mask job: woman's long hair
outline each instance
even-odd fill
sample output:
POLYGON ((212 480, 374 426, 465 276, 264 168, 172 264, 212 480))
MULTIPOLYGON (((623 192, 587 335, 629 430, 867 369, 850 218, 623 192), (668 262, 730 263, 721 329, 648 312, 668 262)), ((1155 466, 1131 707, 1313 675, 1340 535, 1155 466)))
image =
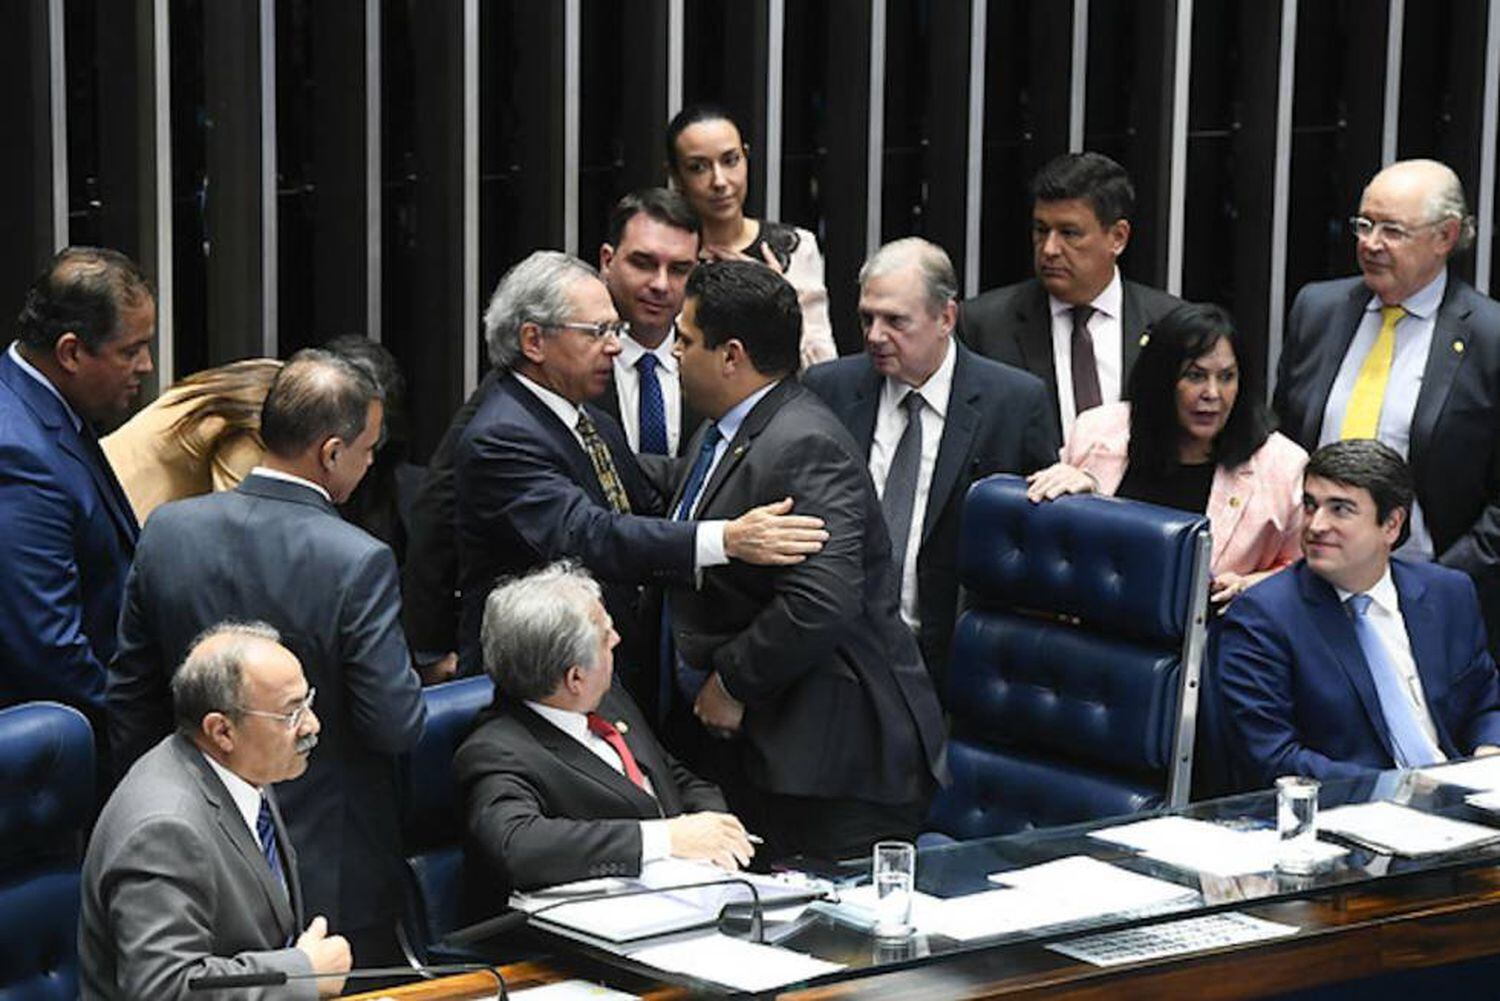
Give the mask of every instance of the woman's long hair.
POLYGON ((179 440, 188 438, 201 423, 214 417, 224 421, 223 434, 250 433, 258 439, 262 406, 270 386, 283 363, 277 359, 254 358, 239 361, 195 373, 177 382, 171 389, 185 409, 168 429, 168 433, 179 440))

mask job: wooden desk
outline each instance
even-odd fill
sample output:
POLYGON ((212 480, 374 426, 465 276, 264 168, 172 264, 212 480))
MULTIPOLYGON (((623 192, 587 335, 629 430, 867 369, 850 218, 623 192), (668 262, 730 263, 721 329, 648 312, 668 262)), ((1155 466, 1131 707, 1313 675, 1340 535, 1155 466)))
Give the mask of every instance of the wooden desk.
MULTIPOLYGON (((920 965, 790 993, 786 997, 808 1001, 839 998, 912 999, 998 998, 1013 1001, 1114 1001, 1176 997, 1229 1001, 1346 981, 1388 972, 1441 965, 1500 953, 1500 868, 1483 868, 1395 877, 1308 899, 1247 905, 1245 913, 1301 927, 1298 935, 1250 946, 1124 968, 1102 969, 1061 956, 1035 943, 1020 943, 943 956, 920 965)), ((430 1001, 493 995, 493 980, 486 975, 468 975, 360 997, 389 997, 430 1001)), ((502 970, 512 991, 574 976, 599 979, 599 969, 564 958, 554 962, 517 964, 502 970)), ((609 974, 610 985, 654 999, 687 997, 685 989, 609 974)))

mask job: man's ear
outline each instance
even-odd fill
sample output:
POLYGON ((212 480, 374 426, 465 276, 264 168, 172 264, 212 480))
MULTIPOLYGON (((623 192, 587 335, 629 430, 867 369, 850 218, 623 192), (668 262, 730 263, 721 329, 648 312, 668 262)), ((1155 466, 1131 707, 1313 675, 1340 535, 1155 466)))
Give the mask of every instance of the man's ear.
POLYGON ((581 665, 576 664, 567 668, 561 680, 561 686, 569 695, 577 695, 583 690, 585 679, 585 672, 581 665))
POLYGON ((63 333, 55 342, 53 348, 54 360, 65 371, 71 374, 76 374, 80 368, 81 360, 80 356, 87 350, 81 340, 75 332, 69 331, 63 333))
POLYGON ((1131 232, 1130 220, 1123 218, 1115 221, 1108 229, 1108 235, 1113 253, 1116 257, 1125 251, 1131 232))
POLYGON ((720 347, 725 351, 723 367, 726 374, 742 370, 744 366, 749 365, 750 361, 748 353, 742 341, 737 338, 730 338, 720 347))
POLYGON ((339 451, 344 447, 345 443, 343 439, 337 436, 331 436, 323 440, 319 448, 319 458, 320 468, 330 472, 334 467, 337 460, 339 451))
POLYGON ((541 365, 545 358, 545 333, 539 324, 532 321, 528 321, 522 324, 518 333, 519 344, 522 356, 534 364, 541 365))
POLYGON ((601 244, 599 252, 599 269, 602 273, 607 270, 614 258, 616 251, 614 247, 607 242, 601 244))
POLYGON ((209 743, 227 755, 234 751, 236 733, 231 719, 222 712, 214 711, 205 715, 200 724, 200 730, 209 743))

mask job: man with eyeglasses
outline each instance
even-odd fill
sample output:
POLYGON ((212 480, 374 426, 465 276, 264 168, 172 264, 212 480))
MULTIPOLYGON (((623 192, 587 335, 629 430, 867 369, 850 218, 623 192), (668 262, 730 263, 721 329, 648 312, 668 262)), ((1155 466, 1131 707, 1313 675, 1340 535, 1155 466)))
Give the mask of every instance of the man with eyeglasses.
POLYGON ((496 582, 567 557, 578 561, 601 582, 605 605, 621 635, 622 680, 640 702, 655 704, 658 621, 642 611, 642 583, 691 583, 697 570, 735 560, 767 564, 795 563, 820 549, 824 535, 819 519, 791 514, 792 499, 746 511, 737 518, 696 523, 664 519, 666 498, 639 466, 618 423, 592 403, 607 389, 624 331, 608 291, 594 269, 574 256, 539 250, 505 273, 483 316, 489 355, 500 378, 462 433, 455 458, 460 565, 460 673, 475 674, 482 670, 479 635, 485 597, 496 582))
POLYGON ((348 938, 359 965, 384 965, 401 959, 393 928, 402 904, 397 762, 420 738, 427 714, 400 624, 401 600, 396 562, 390 548, 338 515, 335 505, 344 501, 365 475, 381 430, 383 410, 379 389, 364 369, 326 351, 311 349, 294 354, 275 378, 263 406, 261 428, 266 457, 235 490, 162 505, 147 521, 126 586, 118 655, 110 667, 106 699, 110 731, 128 762, 171 731, 170 679, 198 631, 227 618, 264 620, 279 630, 317 689, 322 745, 304 775, 280 787, 310 913, 321 913, 348 938))
POLYGON ((326 975, 326 979, 301 979, 275 991, 276 997, 338 996, 352 959, 348 940, 328 933, 328 919, 320 913, 306 921, 296 850, 285 828, 272 785, 296 778, 306 770, 322 726, 312 707, 314 696, 296 656, 281 643, 279 632, 264 623, 223 622, 199 636, 171 682, 175 730, 138 761, 107 803, 92 833, 83 867, 79 936, 81 997, 88 999, 183 997, 189 981, 199 976, 277 972, 326 975))
POLYGON ((1310 451, 1341 438, 1377 438, 1409 461, 1417 492, 1410 519, 1410 537, 1397 553, 1406 559, 1433 560, 1469 573, 1478 588, 1492 645, 1500 632, 1500 402, 1500 305, 1477 292, 1448 268, 1451 256, 1471 246, 1476 231, 1458 177, 1448 166, 1428 159, 1397 162, 1378 173, 1365 189, 1357 216, 1350 220, 1361 276, 1309 284, 1298 293, 1290 312, 1279 365, 1273 405, 1283 432, 1310 451))

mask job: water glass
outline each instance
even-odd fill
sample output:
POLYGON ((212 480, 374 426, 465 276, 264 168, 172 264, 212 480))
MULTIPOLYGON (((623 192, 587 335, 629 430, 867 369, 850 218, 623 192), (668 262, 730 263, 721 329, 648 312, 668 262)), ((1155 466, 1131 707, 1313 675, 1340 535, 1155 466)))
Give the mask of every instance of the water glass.
POLYGON ((1277 828, 1280 839, 1277 868, 1287 873, 1304 874, 1309 872, 1316 866, 1317 822, 1318 797, 1320 785, 1317 780, 1301 776, 1284 776, 1276 780, 1277 804, 1277 828))
POLYGON ((915 846, 909 842, 885 841, 875 844, 872 861, 872 878, 876 891, 876 919, 873 931, 878 938, 899 938, 912 934, 911 912, 915 870, 915 846))

